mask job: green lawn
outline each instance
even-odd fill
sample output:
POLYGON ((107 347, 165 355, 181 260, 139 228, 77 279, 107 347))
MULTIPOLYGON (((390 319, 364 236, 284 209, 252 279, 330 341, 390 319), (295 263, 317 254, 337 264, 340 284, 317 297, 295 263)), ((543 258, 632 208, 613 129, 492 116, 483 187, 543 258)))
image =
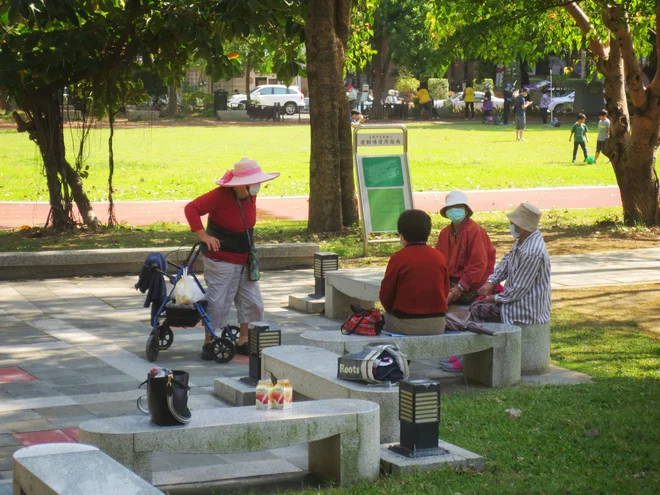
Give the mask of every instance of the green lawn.
POLYGON ((327 495, 436 494, 588 494, 597 493, 656 494, 660 485, 660 346, 657 336, 641 330, 633 320, 614 324, 603 318, 588 318, 566 309, 554 308, 552 325, 552 359, 554 364, 590 374, 595 383, 584 385, 529 387, 444 396, 441 403, 441 438, 484 456, 486 467, 483 474, 467 471, 444 470, 390 479, 346 489, 312 490, 303 494, 322 493, 327 495), (521 420, 510 420, 504 410, 512 407, 522 410, 521 420))
MULTIPOLYGON (((188 199, 207 191, 227 168, 244 156, 254 158, 268 171, 280 171, 283 177, 265 186, 262 195, 308 195, 310 139, 308 126, 256 126, 220 126, 142 127, 117 130, 115 136, 115 200, 188 199)), ((516 142, 514 128, 457 122, 449 124, 409 124, 409 147, 413 188, 417 191, 460 189, 490 189, 615 184, 614 172, 605 159, 598 166, 571 165, 572 144, 568 143, 569 127, 551 128, 532 123, 526 132, 527 143, 516 142)), ((0 200, 32 201, 48 199, 45 180, 41 173, 41 161, 37 148, 26 136, 9 129, 0 129, 0 200)), ((91 132, 87 162, 90 167, 90 177, 84 182, 92 200, 105 200, 107 183, 107 128, 91 132)), ((68 151, 73 150, 72 138, 76 131, 65 129, 65 139, 68 151)), ((592 132, 597 128, 590 122, 592 132)))

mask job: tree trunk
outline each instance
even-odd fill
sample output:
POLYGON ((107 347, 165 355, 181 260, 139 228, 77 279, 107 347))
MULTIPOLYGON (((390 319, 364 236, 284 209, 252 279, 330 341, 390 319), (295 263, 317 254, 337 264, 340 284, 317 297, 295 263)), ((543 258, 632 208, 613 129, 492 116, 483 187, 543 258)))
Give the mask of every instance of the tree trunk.
POLYGON ((624 215, 624 223, 629 224, 640 223, 646 225, 656 225, 660 222, 659 183, 655 168, 657 146, 660 141, 660 95, 653 95, 652 89, 647 90, 651 96, 649 103, 644 109, 635 108, 635 122, 631 133, 626 91, 624 63, 619 49, 613 37, 609 54, 606 60, 601 60, 598 64, 598 69, 605 77, 604 91, 608 113, 611 120, 611 136, 607 141, 603 152, 611 161, 620 191, 624 215))
POLYGON ((371 120, 383 119, 383 108, 382 101, 385 95, 385 83, 391 60, 391 54, 388 44, 386 26, 380 26, 377 34, 374 39, 374 44, 378 53, 372 58, 372 66, 375 71, 373 87, 373 101, 371 110, 369 116, 371 120))
POLYGON ((174 84, 170 84, 168 87, 168 112, 167 110, 168 117, 173 118, 178 112, 178 107, 177 86, 174 84))
POLYGON ((73 223, 72 207, 69 189, 85 225, 95 228, 99 227, 99 221, 85 192, 79 175, 66 159, 62 118, 58 101, 50 94, 44 93, 27 102, 24 108, 30 119, 24 129, 19 122, 18 131, 28 131, 39 147, 43 159, 49 192, 53 228, 63 231, 73 223))
POLYGON ((311 140, 309 213, 308 228, 313 232, 336 231, 355 222, 358 217, 354 186, 350 124, 347 99, 343 87, 342 75, 345 62, 345 51, 350 21, 351 0, 310 0, 308 7, 306 37, 307 67, 310 99, 313 103, 310 109, 311 140))
POLYGON ((251 67, 251 63, 249 55, 248 54, 246 61, 246 66, 245 87, 245 93, 248 104, 250 101, 250 79, 251 67))

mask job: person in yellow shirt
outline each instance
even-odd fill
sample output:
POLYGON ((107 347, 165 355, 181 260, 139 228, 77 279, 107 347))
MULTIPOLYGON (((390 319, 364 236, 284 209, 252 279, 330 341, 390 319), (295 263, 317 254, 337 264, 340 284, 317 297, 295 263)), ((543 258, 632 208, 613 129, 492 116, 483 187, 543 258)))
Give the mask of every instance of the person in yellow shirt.
POLYGON ((474 109, 475 95, 472 83, 468 82, 464 91, 463 99, 465 104, 465 110, 466 120, 470 115, 472 120, 474 120, 474 109))
POLYGON ((422 115, 427 114, 427 117, 430 117, 433 107, 433 102, 432 98, 428 89, 427 83, 420 83, 420 87, 417 89, 417 93, 418 101, 423 113, 422 115))

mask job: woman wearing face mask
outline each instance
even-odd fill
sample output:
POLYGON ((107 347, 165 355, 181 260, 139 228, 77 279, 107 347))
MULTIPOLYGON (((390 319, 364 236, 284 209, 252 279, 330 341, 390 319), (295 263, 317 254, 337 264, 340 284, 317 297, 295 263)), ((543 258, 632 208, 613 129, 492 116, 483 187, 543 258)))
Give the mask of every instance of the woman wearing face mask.
MULTIPOLYGON (((247 355, 247 338, 248 322, 263 320, 264 308, 259 283, 249 281, 247 265, 250 241, 256 221, 256 197, 261 183, 277 178, 279 173, 270 174, 263 172, 256 161, 244 158, 216 182, 218 187, 188 203, 184 211, 191 229, 205 245, 203 257, 204 265, 204 276, 207 287, 208 312, 213 328, 218 332, 226 326, 232 301, 236 305, 240 333, 236 353, 247 355), (208 214, 208 224, 205 230, 200 216, 208 214)), ((207 331, 202 352, 202 359, 213 360, 212 337, 207 331)))
POLYGON ((452 191, 445 197, 445 205, 440 212, 442 216, 449 219, 451 223, 440 232, 436 247, 445 257, 447 261, 451 287, 448 297, 448 304, 468 304, 474 301, 478 296, 477 292, 488 279, 494 270, 496 252, 485 230, 470 218, 473 213, 468 203, 466 195, 460 191, 452 191))

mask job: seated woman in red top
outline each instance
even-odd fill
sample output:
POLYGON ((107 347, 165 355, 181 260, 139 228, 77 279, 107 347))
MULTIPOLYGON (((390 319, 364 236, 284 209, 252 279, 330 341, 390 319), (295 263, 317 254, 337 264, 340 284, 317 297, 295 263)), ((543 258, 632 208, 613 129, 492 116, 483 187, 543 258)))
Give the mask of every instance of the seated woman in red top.
MULTIPOLYGON (((185 214, 191 229, 207 247, 203 256, 204 266, 204 278, 207 286, 208 314, 214 329, 218 332, 226 326, 232 302, 236 305, 238 321, 240 325, 240 334, 236 349, 237 354, 247 354, 248 322, 263 320, 264 306, 258 282, 249 281, 247 265, 250 243, 247 232, 251 239, 256 220, 256 197, 260 183, 275 179, 280 173, 267 174, 263 172, 256 161, 243 158, 216 183, 219 187, 197 198, 185 206, 185 214), (208 226, 204 228, 200 217, 208 213, 208 226)), ((213 360, 212 337, 207 331, 201 359, 213 360)))
POLYGON ((431 218, 424 211, 414 209, 405 211, 400 215, 397 226, 404 248, 395 253, 390 259, 381 285, 379 297, 381 303, 386 311, 385 318, 385 330, 395 333, 411 335, 421 335, 442 334, 445 329, 445 313, 447 309, 447 297, 449 289, 449 280, 445 258, 441 253, 426 244, 431 231, 431 218))
POLYGON ((446 196, 445 205, 440 212, 443 217, 449 218, 452 223, 440 231, 436 249, 446 257, 451 287, 448 298, 448 304, 471 304, 478 296, 477 291, 487 282, 488 278, 494 271, 496 252, 485 230, 470 218, 473 213, 468 203, 466 195, 460 191, 452 191, 446 196))

